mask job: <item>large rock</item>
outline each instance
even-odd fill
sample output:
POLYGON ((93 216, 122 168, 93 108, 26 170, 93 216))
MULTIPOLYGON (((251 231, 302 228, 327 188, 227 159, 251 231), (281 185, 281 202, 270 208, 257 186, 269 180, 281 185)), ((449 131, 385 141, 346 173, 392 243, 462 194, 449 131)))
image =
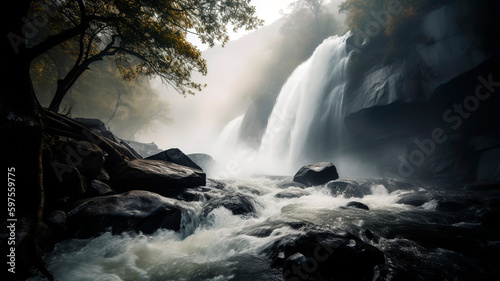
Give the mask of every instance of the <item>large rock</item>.
POLYGON ((128 145, 139 154, 144 158, 160 153, 162 150, 158 148, 158 147, 154 142, 150 143, 143 143, 135 141, 129 140, 122 140, 121 144, 125 143, 128 145))
POLYGON ((293 179, 296 182, 301 183, 307 186, 311 186, 320 185, 324 184, 332 180, 335 180, 339 178, 336 167, 332 163, 328 162, 322 162, 314 164, 303 166, 295 175, 293 179))
POLYGON ((90 129, 96 134, 102 137, 104 137, 114 142, 119 143, 118 137, 117 139, 112 132, 107 129, 105 125, 102 121, 98 119, 88 118, 74 118, 74 120, 81 124, 90 129))
POLYGON ((139 231, 149 234, 160 228, 170 229, 176 231, 180 229, 181 215, 185 207, 180 201, 164 197, 154 193, 146 191, 132 191, 115 195, 104 196, 85 199, 70 204, 70 210, 68 213, 67 223, 69 232, 73 235, 80 238, 87 238, 92 237, 109 230, 116 234, 126 231, 139 231))
POLYGON ((66 165, 57 161, 53 161, 48 164, 44 165, 44 183, 46 194, 46 203, 48 208, 56 208, 60 205, 69 200, 72 201, 82 199, 85 195, 87 191, 87 183, 85 179, 81 174, 78 169, 72 166, 66 165))
POLYGON ((180 150, 176 148, 172 148, 146 158, 146 159, 155 160, 161 160, 170 162, 195 169, 201 170, 203 169, 199 166, 180 150))
POLYGON ((205 172, 209 174, 214 171, 216 164, 217 164, 213 157, 207 154, 201 153, 194 153, 192 154, 188 154, 187 156, 197 165, 202 168, 205 172))
POLYGON ((326 230, 316 229, 304 230, 306 232, 293 236, 287 237, 281 240, 264 251, 271 254, 269 258, 273 259, 273 266, 283 268, 283 276, 284 280, 336 280, 365 281, 372 280, 375 266, 385 264, 385 258, 383 253, 378 249, 362 241, 351 234, 341 233, 336 233, 326 230), (308 277, 302 278, 307 275, 308 277))
POLYGON ((347 208, 354 208, 366 210, 369 210, 369 208, 366 204, 360 203, 362 202, 350 201, 352 202, 348 202, 346 205, 347 208))
POLYGON ((166 196, 174 196, 180 194, 186 188, 201 186, 206 185, 206 175, 201 170, 192 168, 161 160, 154 160, 136 159, 131 161, 126 162, 115 165, 111 172, 111 183, 113 188, 120 191, 137 190, 145 190, 153 192, 166 196))
POLYGON ((253 215, 255 212, 255 207, 252 198, 246 195, 239 193, 230 194, 210 199, 204 207, 204 216, 207 216, 210 212, 219 207, 223 207, 231 211, 235 215, 253 215))
POLYGON ((342 195, 346 198, 353 198, 351 197, 361 198, 365 195, 359 188, 359 187, 349 182, 343 181, 330 181, 332 182, 328 182, 326 186, 330 191, 333 196, 338 196, 342 195))
POLYGON ((55 142, 53 150, 53 156, 55 160, 66 165, 77 168, 81 175, 89 179, 94 179, 99 175, 104 163, 104 153, 96 144, 86 141, 78 141, 73 139, 69 139, 64 141, 59 140, 55 142))

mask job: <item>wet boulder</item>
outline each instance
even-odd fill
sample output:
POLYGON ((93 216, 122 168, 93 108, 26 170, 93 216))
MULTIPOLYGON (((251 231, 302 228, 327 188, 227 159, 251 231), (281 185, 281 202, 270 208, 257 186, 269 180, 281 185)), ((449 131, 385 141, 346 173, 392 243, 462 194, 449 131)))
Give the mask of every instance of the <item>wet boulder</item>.
POLYGON ((64 141, 57 141, 53 146, 53 156, 55 160, 66 165, 77 168, 80 174, 86 178, 93 179, 97 177, 100 173, 104 163, 104 157, 105 153, 95 144, 87 141, 78 141, 73 139, 69 139, 64 141))
POLYGON ((369 207, 366 205, 360 202, 352 201, 350 203, 349 201, 346 205, 347 208, 354 208, 366 210, 369 210, 369 207))
POLYGON ((327 183, 326 187, 327 187, 332 195, 336 197, 339 196, 343 196, 346 198, 350 198, 354 197, 357 198, 362 198, 365 194, 361 191, 359 187, 355 185, 345 181, 341 181, 335 180, 327 183))
MULTIPOLYGON (((385 264, 385 258, 383 253, 375 247, 364 242, 352 235, 347 233, 336 233, 326 230, 306 230, 304 233, 286 238, 282 240, 270 250, 272 253, 271 258, 284 260, 282 267, 284 280, 328 280, 371 281, 374 274, 374 268, 378 265, 385 264)), ((280 264, 275 262, 275 266, 280 264)))
POLYGON ((219 207, 223 207, 231 211, 233 215, 253 215, 255 212, 255 208, 253 200, 249 196, 239 193, 229 194, 219 197, 213 198, 209 200, 204 208, 204 215, 206 216, 215 209, 219 207))
POLYGON ((61 240, 67 236, 67 229, 66 225, 67 215, 63 210, 54 210, 48 214, 45 220, 46 224, 54 230, 55 237, 57 240, 61 240))
POLYGON ((417 192, 410 192, 401 194, 400 198, 397 203, 402 204, 414 206, 418 207, 423 205, 431 200, 432 200, 432 196, 429 193, 416 191, 417 192))
POLYGON ((92 180, 90 184, 91 190, 93 191, 90 191, 96 195, 103 195, 110 194, 113 192, 111 188, 105 183, 98 180, 92 180))
POLYGON ((211 187, 205 186, 201 186, 199 187, 189 188, 184 190, 182 193, 175 197, 177 198, 177 199, 190 202, 195 201, 201 202, 205 202, 213 198, 215 194, 219 195, 220 191, 211 187))
POLYGON ((500 208, 495 208, 497 209, 490 210, 484 213, 481 219, 481 223, 485 226, 494 229, 500 229, 500 226, 498 222, 500 221, 500 208))
POLYGON ((296 182, 301 183, 307 186, 311 186, 320 185, 324 184, 332 180, 335 180, 339 178, 336 167, 330 162, 321 162, 313 164, 304 166, 294 175, 293 181, 296 182))
POLYGON ((155 193, 144 191, 130 191, 125 193, 84 199, 70 204, 67 219, 67 225, 69 233, 73 236, 80 238, 88 238, 93 237, 108 230, 115 234, 117 234, 127 231, 142 232, 148 234, 152 233, 156 230, 162 228, 168 229, 176 231, 180 230, 181 218, 181 214, 186 208, 182 202, 170 198, 166 198, 155 193))
POLYGON ((46 201, 48 207, 55 208, 64 202, 70 200, 78 200, 84 198, 84 195, 87 191, 87 182, 76 167, 70 166, 57 161, 53 161, 45 166, 44 173, 44 184, 47 198, 46 201))
POLYGON ((277 193, 275 196, 277 198, 281 198, 279 199, 286 198, 298 198, 304 196, 310 195, 310 193, 298 187, 291 187, 277 193))
POLYGON ((187 156, 197 165, 203 169, 203 171, 207 172, 208 173, 213 172, 217 163, 216 162, 213 158, 213 157, 207 154, 201 153, 195 153, 193 154, 188 154, 187 156))
POLYGON ((183 192, 184 189, 194 187, 206 185, 206 174, 200 170, 161 160, 134 159, 130 161, 118 164, 110 171, 111 181, 111 185, 114 190, 122 191, 137 190, 144 190, 154 192, 167 197, 175 196, 183 192))
POLYGON ((180 150, 176 148, 172 148, 151 156, 150 156, 145 159, 154 160, 161 160, 166 161, 180 165, 203 171, 201 170, 203 169, 199 166, 180 150))

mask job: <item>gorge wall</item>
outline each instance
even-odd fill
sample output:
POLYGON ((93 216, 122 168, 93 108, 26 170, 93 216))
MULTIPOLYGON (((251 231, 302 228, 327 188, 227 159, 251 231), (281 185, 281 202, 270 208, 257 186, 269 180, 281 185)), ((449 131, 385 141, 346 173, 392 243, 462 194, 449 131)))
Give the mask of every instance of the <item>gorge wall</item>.
MULTIPOLYGON (((494 39, 494 25, 481 32, 469 32, 475 28, 458 20, 469 13, 471 8, 460 1, 456 1, 436 9, 420 17, 412 35, 417 40, 402 43, 407 45, 407 51, 389 63, 379 62, 362 72, 354 74, 346 87, 343 107, 345 127, 350 141, 347 150, 364 160, 374 164, 382 175, 409 178, 440 179, 458 181, 500 180, 500 143, 498 115, 500 81, 497 45, 494 39)), ((356 50, 359 61, 367 60, 384 44, 374 39, 361 48, 356 50)), ((488 17, 487 13, 476 16, 488 17)))
POLYGON ((326 39, 303 65, 298 67, 281 88, 274 85, 267 94, 254 102, 243 116, 231 123, 231 128, 225 128, 225 139, 258 149, 260 155, 269 156, 279 152, 275 166, 291 162, 291 169, 313 162, 333 161, 349 170, 349 166, 362 166, 366 173, 355 176, 382 176, 398 178, 468 182, 500 179, 500 134, 497 109, 500 105, 500 84, 498 38, 493 20, 470 20, 479 18, 494 19, 494 12, 499 10, 499 4, 487 0, 478 5, 467 1, 442 1, 423 14, 415 16, 402 34, 391 37, 384 34, 383 29, 390 19, 380 17, 388 14, 387 10, 374 14, 372 24, 379 27, 377 34, 370 30, 352 31, 342 39, 326 39), (276 127, 276 116, 286 121, 276 127), (309 104, 308 111, 299 113, 309 104))

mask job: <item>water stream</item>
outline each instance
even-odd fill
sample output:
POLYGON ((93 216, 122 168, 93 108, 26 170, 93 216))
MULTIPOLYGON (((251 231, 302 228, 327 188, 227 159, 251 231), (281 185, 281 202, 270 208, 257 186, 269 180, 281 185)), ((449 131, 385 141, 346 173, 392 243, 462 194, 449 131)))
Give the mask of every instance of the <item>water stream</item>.
POLYGON ((55 250, 46 257, 48 267, 58 280, 117 280, 283 280, 281 270, 271 266, 272 262, 267 250, 276 242, 305 231, 305 225, 316 225, 323 229, 349 232, 384 252, 386 263, 384 280, 477 280, 493 280, 499 258, 492 254, 500 248, 500 239, 481 225, 479 217, 487 204, 480 193, 469 193, 460 189, 428 185, 410 184, 387 179, 342 178, 334 182, 342 182, 361 191, 362 198, 350 198, 350 194, 333 189, 331 184, 305 188, 284 177, 255 177, 221 181, 223 189, 214 191, 242 196, 249 199, 254 209, 252 213, 235 215, 224 207, 215 208, 207 214, 203 212, 207 202, 201 201, 188 202, 191 211, 184 213, 182 231, 159 230, 151 235, 128 233, 117 235, 106 233, 94 239, 73 239, 57 244, 55 250), (365 204, 370 210, 345 207, 351 200, 365 204), (399 279, 391 279, 399 271, 399 279))
MULTIPOLYGON (((46 256, 47 267, 58 280, 86 281, 189 280, 283 280, 281 268, 275 264, 271 249, 277 242, 299 236, 312 227, 327 231, 350 233, 365 242, 381 250, 385 257, 385 265, 375 270, 374 279, 379 281, 418 280, 498 280, 500 240, 499 233, 482 224, 483 215, 499 203, 499 193, 484 191, 466 191, 463 187, 400 182, 390 179, 341 178, 333 183, 307 188, 292 182, 290 177, 254 176, 246 178, 240 173, 237 177, 208 183, 208 193, 217 196, 228 194, 245 199, 242 207, 252 211, 237 214, 225 207, 209 208, 206 194, 201 194, 199 200, 186 203, 187 209, 183 214, 181 231, 160 229, 151 235, 132 233, 112 234, 108 232, 91 239, 72 239, 57 244, 54 250, 46 256), (352 201, 364 204, 369 210, 345 207, 352 201), (343 188, 334 188, 339 183, 343 188)), ((239 164, 251 164, 253 171, 292 175, 298 165, 308 164, 313 160, 335 160, 342 142, 342 106, 348 55, 345 46, 346 36, 328 38, 319 46, 310 59, 297 68, 282 88, 272 113, 259 151, 253 155, 239 160, 239 164)), ((243 115, 230 122, 221 135, 217 150, 230 158, 238 157, 239 146, 238 133, 243 115)))

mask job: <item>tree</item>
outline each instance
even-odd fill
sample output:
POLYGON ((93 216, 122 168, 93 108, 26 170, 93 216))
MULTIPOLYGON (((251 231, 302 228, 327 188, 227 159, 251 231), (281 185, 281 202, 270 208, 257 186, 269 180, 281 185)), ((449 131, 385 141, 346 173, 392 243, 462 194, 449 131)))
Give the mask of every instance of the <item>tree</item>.
POLYGON ((242 28, 254 29, 263 23, 254 14, 256 9, 250 5, 250 0, 189 0, 167 1, 156 0, 144 1, 116 0, 69 1, 47 0, 44 7, 37 1, 33 1, 32 10, 44 13, 50 24, 49 27, 59 33, 43 38, 35 38, 35 45, 30 49, 35 57, 64 42, 74 44, 78 50, 73 66, 67 73, 65 77, 59 80, 55 96, 49 107, 50 110, 57 111, 64 96, 84 71, 93 63, 107 57, 113 57, 115 64, 126 80, 141 74, 152 76, 158 76, 182 94, 194 94, 193 90, 201 90, 203 85, 191 81, 191 71, 196 70, 206 75, 206 64, 197 48, 185 39, 188 32, 198 35, 202 42, 212 46, 217 43, 224 44, 229 40, 227 26, 232 25, 235 31, 242 28))
MULTIPOLYGON (((168 118, 169 108, 168 102, 152 87, 148 77, 140 75, 132 79, 123 80, 121 73, 116 68, 114 62, 107 59, 93 64, 91 70, 84 72, 67 94, 61 104, 61 113, 73 116, 96 118, 102 120, 119 138, 131 138, 133 131, 143 132, 150 129, 153 124, 158 123, 167 124, 172 121, 168 118)), ((57 78, 73 66, 67 51, 55 47, 50 52, 39 57, 32 63, 31 74, 37 98, 43 106, 49 105, 57 86, 57 78)))
POLYGON ((38 269, 50 279, 51 275, 45 268, 37 241, 44 207, 43 171, 42 160, 44 143, 43 138, 48 112, 42 108, 35 95, 30 70, 33 60, 57 46, 72 41, 77 43, 80 51, 76 57, 74 66, 61 82, 61 88, 69 89, 90 64, 107 56, 115 56, 116 65, 122 69, 122 73, 158 75, 167 83, 171 84, 182 93, 190 93, 191 89, 198 89, 202 87, 189 79, 191 70, 206 72, 205 63, 196 47, 186 41, 186 33, 191 32, 197 34, 202 41, 211 45, 228 42, 228 25, 233 25, 235 30, 242 28, 253 29, 262 23, 254 16, 255 8, 250 5, 250 0, 178 0, 174 1, 144 0, 86 1, 22 0, 8 3, 11 22, 2 24, 2 47, 3 55, 2 72, 5 80, 0 97, 0 126, 2 133, 0 144, 3 153, 2 160, 3 167, 16 168, 16 205, 17 215, 32 213, 36 219, 33 234, 33 241, 38 269), (49 25, 53 31, 47 37, 40 36, 49 25))
POLYGON ((289 6, 292 10, 291 14, 284 18, 290 22, 290 18, 297 18, 299 14, 304 12, 304 10, 308 10, 314 16, 316 28, 316 33, 318 38, 322 36, 322 32, 320 22, 320 16, 324 11, 324 5, 323 7, 324 0, 298 0, 291 3, 289 6))

